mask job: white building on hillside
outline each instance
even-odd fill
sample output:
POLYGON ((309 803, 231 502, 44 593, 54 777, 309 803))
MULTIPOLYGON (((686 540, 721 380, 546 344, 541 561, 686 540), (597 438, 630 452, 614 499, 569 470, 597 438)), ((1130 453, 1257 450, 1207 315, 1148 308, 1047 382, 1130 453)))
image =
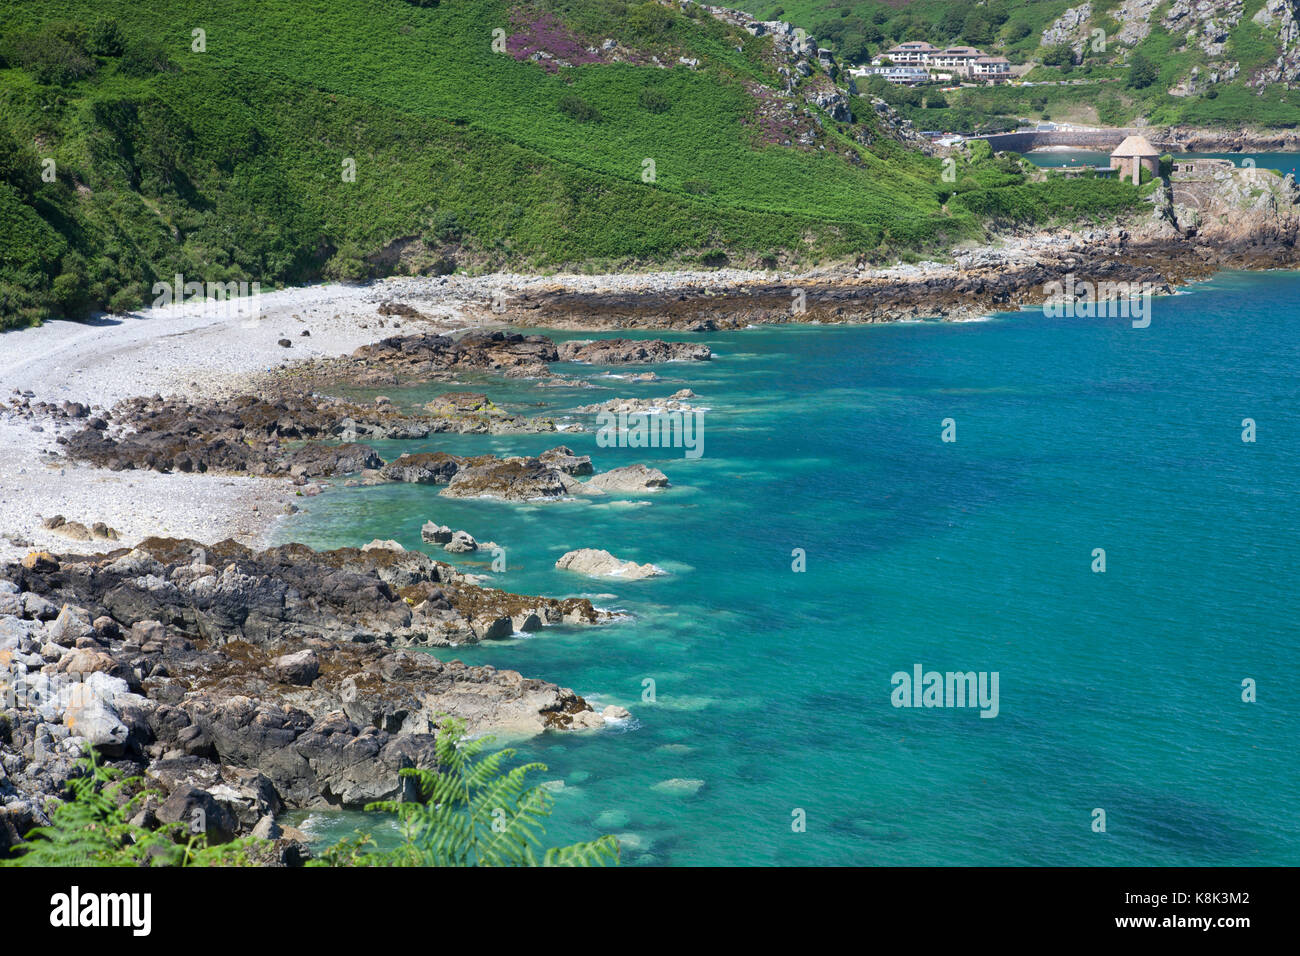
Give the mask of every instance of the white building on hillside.
POLYGON ((930 57, 938 52, 937 48, 927 42, 921 41, 911 41, 895 45, 884 53, 895 65, 922 66, 928 66, 930 57))
POLYGON ((979 56, 971 65, 970 78, 975 79, 981 79, 996 83, 1007 81, 1011 75, 1011 65, 1007 58, 999 56, 979 56))

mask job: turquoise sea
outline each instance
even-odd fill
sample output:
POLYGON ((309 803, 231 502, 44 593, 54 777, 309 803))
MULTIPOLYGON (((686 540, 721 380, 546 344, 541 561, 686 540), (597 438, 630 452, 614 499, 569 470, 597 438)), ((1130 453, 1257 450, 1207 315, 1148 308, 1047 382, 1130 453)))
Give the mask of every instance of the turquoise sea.
MULTIPOLYGON (((662 382, 632 385, 590 367, 558 367, 599 387, 561 390, 494 378, 480 382, 495 400, 518 410, 564 416, 574 406, 621 396, 659 397, 690 386, 706 407, 704 457, 688 461, 679 450, 599 449, 593 431, 556 436, 461 436, 379 446, 386 458, 406 449, 535 454, 562 441, 604 469, 642 461, 666 471, 674 487, 651 497, 528 505, 443 499, 435 486, 334 487, 283 532, 315 546, 359 545, 379 536, 419 548, 419 525, 430 518, 505 546, 508 566, 498 586, 523 593, 603 595, 595 603, 628 611, 631 620, 598 629, 548 629, 533 636, 438 652, 438 656, 517 669, 633 710, 632 725, 583 735, 554 733, 518 743, 521 755, 550 765, 538 780, 562 781, 547 838, 556 842, 619 833, 625 864, 1109 865, 1300 864, 1297 576, 1300 560, 1295 484, 1300 423, 1300 338, 1295 331, 1300 274, 1227 274, 1155 302, 1150 327, 1136 330, 1126 318, 1046 318, 1040 311, 997 315, 984 322, 769 327, 703 336, 717 356, 708 364, 657 366, 662 382), (892 674, 924 670, 999 672, 999 713, 891 706, 892 674), (666 567, 671 576, 632 583, 598 583, 553 568, 559 554, 583 546, 666 567), (942 420, 955 420, 956 442, 941 442, 942 420), (1256 421, 1257 441, 1242 441, 1244 418, 1256 421), (1257 682, 1257 701, 1243 702, 1244 679, 1257 682), (1106 550, 1106 572, 1093 572, 1095 548, 1106 550), (795 548, 806 553, 806 571, 791 570, 795 548), (1106 832, 1093 832, 1096 808, 1106 811, 1106 832)), ((306 825, 324 838, 349 832, 359 814, 311 814, 306 825)), ((400 403, 425 401, 446 386, 384 392, 400 403)))

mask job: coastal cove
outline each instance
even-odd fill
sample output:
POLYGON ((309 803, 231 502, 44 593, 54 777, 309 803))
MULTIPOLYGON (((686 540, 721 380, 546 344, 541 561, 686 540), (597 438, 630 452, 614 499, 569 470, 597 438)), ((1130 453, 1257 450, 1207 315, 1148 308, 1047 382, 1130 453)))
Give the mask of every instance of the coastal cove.
MULTIPOLYGON (((345 487, 340 479, 273 533, 317 548, 359 546, 378 537, 418 549, 428 519, 502 546, 507 571, 492 573, 489 554, 435 555, 512 592, 589 598, 630 618, 590 628, 564 627, 430 652, 438 658, 512 669, 575 689, 595 706, 624 705, 634 716, 600 730, 510 740, 524 758, 546 762, 557 800, 547 837, 561 842, 617 833, 626 864, 1292 865, 1300 861, 1300 831, 1288 809, 1300 785, 1292 758, 1296 716, 1276 678, 1244 704, 1241 681, 1293 672, 1300 539, 1289 489, 1300 422, 1293 323, 1300 273, 1224 273, 1154 301, 1150 327, 1135 330, 1126 319, 1047 317, 1039 310, 996 314, 980 322, 823 326, 789 324, 727 332, 618 333, 708 344, 713 361, 612 369, 557 363, 552 371, 595 387, 556 387, 486 375, 461 381, 508 411, 587 425, 558 435, 451 435, 373 444, 386 460, 410 450, 535 455, 562 442, 603 470, 641 462, 664 471, 672 487, 650 494, 539 503, 446 498, 426 484, 345 487), (599 447, 590 416, 571 409, 617 398, 662 398, 687 387, 704 413, 705 453, 599 447), (1001 700, 996 720, 969 710, 898 709, 890 705, 891 675, 919 664, 940 671, 998 672, 1001 700), (572 548, 598 548, 669 573, 639 581, 583 578, 553 565, 572 548), (1106 809, 1108 832, 1090 830, 1093 809, 1106 809), (1242 442, 1244 418, 1258 423, 1258 441, 1242 442), (1106 549, 1106 573, 1093 573, 1095 548, 1106 549), (624 376, 652 369, 660 380, 636 383, 624 376), (940 440, 946 418, 956 422, 956 442, 940 440), (791 830, 798 811, 806 812, 806 833, 791 830), (807 570, 791 569, 800 548, 807 570)), ((289 818, 313 836, 334 839, 361 822, 359 814, 308 811, 289 818)), ((414 407, 447 390, 437 384, 356 392, 414 407)), ((560 342, 591 333, 539 330, 560 342)))

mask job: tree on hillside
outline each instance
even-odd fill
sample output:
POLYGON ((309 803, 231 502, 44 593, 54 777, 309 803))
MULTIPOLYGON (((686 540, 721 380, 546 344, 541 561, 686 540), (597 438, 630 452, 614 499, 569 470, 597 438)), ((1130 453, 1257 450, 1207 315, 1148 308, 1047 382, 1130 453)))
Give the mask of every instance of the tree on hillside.
POLYGON ((1139 52, 1134 53, 1130 61, 1127 85, 1135 89, 1142 89, 1150 86, 1156 82, 1159 76, 1159 70, 1155 63, 1139 52))
POLYGON ((957 6, 951 6, 944 13, 937 25, 937 29, 940 35, 946 38, 953 39, 961 37, 967 13, 957 6))
POLYGON ((1068 43, 1061 43, 1051 47, 1043 54, 1042 61, 1045 66, 1056 66, 1060 67, 1074 64, 1074 52, 1068 43))
POLYGON ((973 11, 965 18, 961 33, 966 44, 979 46, 990 43, 993 38, 993 27, 987 16, 981 11, 973 11))

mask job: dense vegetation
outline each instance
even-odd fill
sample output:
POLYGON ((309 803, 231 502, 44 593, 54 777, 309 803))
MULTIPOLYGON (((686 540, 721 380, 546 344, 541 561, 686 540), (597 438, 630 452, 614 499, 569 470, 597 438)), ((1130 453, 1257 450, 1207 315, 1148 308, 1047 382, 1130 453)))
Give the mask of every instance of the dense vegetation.
POLYGON ((1245 122, 1254 127, 1290 128, 1300 124, 1300 94, 1275 83, 1248 89, 1246 80, 1274 63, 1279 53, 1278 29, 1253 22, 1266 0, 1244 0, 1239 21, 1231 30, 1221 61, 1239 64, 1239 73, 1228 81, 1199 85, 1185 96, 1170 93, 1199 69, 1202 80, 1215 70, 1216 59, 1161 25, 1171 0, 1156 5, 1149 34, 1131 46, 1114 41, 1122 26, 1121 0, 1090 0, 1091 16, 1082 35, 1089 38, 1093 29, 1103 30, 1110 41, 1100 50, 1087 43, 1077 52, 1068 44, 1043 46, 1043 31, 1069 8, 1080 6, 1081 0, 988 0, 979 4, 947 0, 738 0, 738 6, 760 17, 785 19, 809 30, 819 43, 830 46, 851 62, 863 62, 898 42, 921 39, 935 44, 965 43, 1008 56, 1015 63, 1036 65, 1024 78, 1035 86, 1008 87, 991 96, 981 89, 944 94, 945 107, 904 103, 901 111, 924 129, 984 131, 1013 127, 1020 120, 1075 117, 1112 125, 1128 125, 1141 116, 1153 124, 1238 128, 1245 122))
MULTIPOLYGON (((778 85, 769 38, 757 39, 691 8, 600 0, 475 0, 425 5, 396 0, 263 0, 254 14, 225 0, 49 0, 37 5, 4 0, 0 29, 0 327, 147 304, 154 283, 179 273, 202 282, 257 281, 265 288, 324 277, 353 280, 395 270, 633 268, 655 263, 803 264, 852 256, 888 257, 979 234, 983 223, 963 205, 949 205, 940 162, 903 148, 882 131, 869 102, 854 101, 854 126, 825 121, 817 149, 772 145, 761 137, 754 90, 778 85), (528 60, 517 48, 530 43, 571 53, 572 67, 528 60), (604 37, 617 40, 633 62, 595 62, 604 37)), ((978 184, 978 164, 962 164, 961 175, 978 184)))

